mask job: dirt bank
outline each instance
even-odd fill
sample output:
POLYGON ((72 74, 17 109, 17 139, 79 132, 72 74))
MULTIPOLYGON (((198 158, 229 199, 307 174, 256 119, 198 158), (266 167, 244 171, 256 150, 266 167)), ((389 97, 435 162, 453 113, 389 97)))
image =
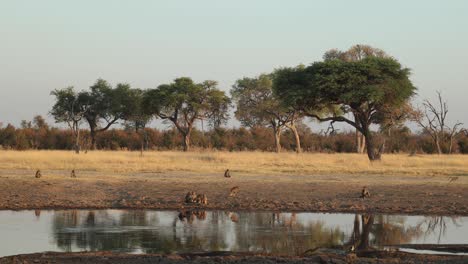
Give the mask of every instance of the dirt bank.
POLYGON ((377 252, 363 256, 352 254, 345 255, 331 254, 318 254, 306 257, 284 257, 244 254, 219 253, 199 254, 171 255, 131 255, 102 252, 96 253, 43 253, 22 255, 0 258, 0 264, 27 263, 64 263, 68 264, 77 263, 111 263, 132 264, 155 263, 172 263, 176 264, 183 263, 319 263, 323 264, 332 263, 403 263, 468 263, 468 256, 449 256, 419 255, 395 252, 393 253, 377 252))
POLYGON ((2 170, 0 174, 0 209, 65 209, 116 208, 178 209, 192 207, 183 202, 184 195, 191 190, 206 194, 208 198, 208 205, 202 207, 208 209, 241 210, 315 211, 322 212, 370 212, 375 213, 468 215, 468 185, 464 176, 451 183, 444 177, 376 176, 266 176, 234 174, 232 178, 226 179, 222 174, 166 173, 152 173, 105 175, 90 171, 77 171, 78 178, 72 179, 67 171, 43 171, 40 179, 34 178, 34 171, 22 170, 2 170), (359 199, 361 189, 365 184, 370 188, 371 199, 359 199), (229 188, 239 185, 240 191, 237 197, 229 197, 229 188))

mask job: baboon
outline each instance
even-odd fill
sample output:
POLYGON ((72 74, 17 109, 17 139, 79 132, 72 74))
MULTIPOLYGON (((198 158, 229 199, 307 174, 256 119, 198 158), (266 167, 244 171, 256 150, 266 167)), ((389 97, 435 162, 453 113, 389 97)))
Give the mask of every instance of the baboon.
POLYGON ((231 170, 227 169, 224 174, 224 177, 229 178, 231 177, 230 172, 230 171, 231 170))
POLYGON ((73 169, 71 172, 71 178, 76 178, 75 170, 73 169))
POLYGON ((185 199, 185 203, 194 203, 196 200, 197 196, 195 192, 191 191, 190 191, 186 194, 185 199))
POLYGON ((196 197, 196 201, 195 201, 196 203, 206 205, 208 202, 207 196, 204 194, 198 194, 196 197))
POLYGON ((371 196, 369 191, 366 186, 364 186, 361 193, 361 198, 370 198, 370 196, 371 196))
POLYGON ((35 176, 35 178, 41 178, 42 175, 40 170, 37 170, 35 176))
POLYGON ((235 197, 239 191, 241 189, 237 186, 236 186, 232 188, 231 187, 229 196, 231 197, 235 197))
POLYGON ((456 176, 451 176, 453 177, 448 177, 448 182, 450 183, 458 180, 458 177, 456 176))
POLYGON ((187 193, 185 197, 185 201, 186 203, 190 203, 205 204, 205 206, 208 202, 207 196, 204 194, 198 194, 197 196, 196 192, 191 191, 187 193))

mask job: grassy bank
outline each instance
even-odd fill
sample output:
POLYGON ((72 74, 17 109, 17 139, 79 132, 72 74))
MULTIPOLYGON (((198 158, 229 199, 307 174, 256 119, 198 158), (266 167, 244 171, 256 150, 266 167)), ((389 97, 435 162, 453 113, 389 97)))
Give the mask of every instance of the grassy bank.
POLYGON ((110 173, 128 173, 149 172, 153 173, 178 172, 211 173, 222 172, 227 168, 238 173, 261 175, 396 175, 401 176, 405 175, 440 176, 468 176, 468 155, 425 155, 409 156, 405 154, 385 154, 382 161, 373 163, 369 162, 366 155, 354 154, 331 154, 309 153, 298 154, 292 153, 238 152, 190 152, 186 153, 173 151, 145 152, 142 157, 139 152, 115 151, 94 151, 77 155, 70 151, 0 151, 0 170, 69 170, 74 169, 110 173))

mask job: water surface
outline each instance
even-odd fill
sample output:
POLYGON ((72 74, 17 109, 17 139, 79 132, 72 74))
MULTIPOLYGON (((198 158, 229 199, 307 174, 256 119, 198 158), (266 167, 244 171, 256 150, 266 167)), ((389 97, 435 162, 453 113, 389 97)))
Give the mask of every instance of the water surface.
POLYGON ((111 251, 133 253, 178 253, 215 251, 256 252, 296 255, 314 247, 326 247, 345 246, 366 247, 370 246, 382 249, 387 245, 404 244, 468 244, 468 217, 435 217, 413 216, 306 213, 231 212, 217 211, 193 211, 189 212, 142 210, 83 210, 45 211, 0 211, 0 231, 1 239, 0 256, 49 251, 74 252, 85 251, 111 251))

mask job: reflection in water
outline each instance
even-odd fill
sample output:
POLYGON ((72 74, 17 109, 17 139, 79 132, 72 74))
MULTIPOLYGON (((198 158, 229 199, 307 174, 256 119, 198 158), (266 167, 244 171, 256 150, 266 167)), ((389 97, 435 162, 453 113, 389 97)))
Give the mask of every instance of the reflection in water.
MULTIPOLYGON (((11 231, 18 237, 18 241, 29 241, 33 252, 49 250, 60 251, 106 251, 160 253, 215 251, 257 252, 298 255, 316 247, 339 248, 347 251, 371 248, 383 249, 385 245, 420 243, 437 243, 444 239, 446 233, 455 234, 455 243, 468 243, 466 237, 458 238, 454 229, 462 228, 466 231, 462 218, 396 216, 356 214, 279 213, 257 212, 232 212, 193 210, 176 211, 114 210, 68 210, 58 211, 34 211, 36 221, 22 225, 36 231, 39 225, 48 227, 41 235, 48 237, 48 244, 42 240, 36 244, 34 239, 29 239, 29 233, 17 231, 13 225, 18 221, 13 219, 5 224, 0 211, 0 233, 11 231)), ((0 250, 0 256, 8 254, 8 249, 0 250)), ((19 214, 18 220, 23 212, 10 213, 19 214)), ((23 215, 21 219, 29 217, 23 215)))
POLYGON ((462 224, 458 223, 459 217, 451 217, 437 216, 433 216, 431 217, 426 217, 420 224, 421 226, 425 226, 426 227, 425 234, 426 236, 435 233, 437 234, 437 243, 440 243, 441 238, 446 234, 448 224, 452 224, 452 225, 460 227, 461 225, 462 224))
POLYGON ((53 233, 55 242, 61 250, 65 251, 90 250, 88 251, 109 250, 128 252, 139 250, 148 253, 161 253, 203 251, 255 251, 288 254, 300 254, 312 247, 323 246, 334 246, 342 244, 345 234, 339 227, 333 228, 326 227, 323 221, 297 221, 297 214, 245 213, 223 212, 216 211, 210 212, 195 210, 181 211, 176 214, 172 212, 128 211, 110 214, 106 211, 83 211, 71 210, 55 212, 53 218, 53 233))

